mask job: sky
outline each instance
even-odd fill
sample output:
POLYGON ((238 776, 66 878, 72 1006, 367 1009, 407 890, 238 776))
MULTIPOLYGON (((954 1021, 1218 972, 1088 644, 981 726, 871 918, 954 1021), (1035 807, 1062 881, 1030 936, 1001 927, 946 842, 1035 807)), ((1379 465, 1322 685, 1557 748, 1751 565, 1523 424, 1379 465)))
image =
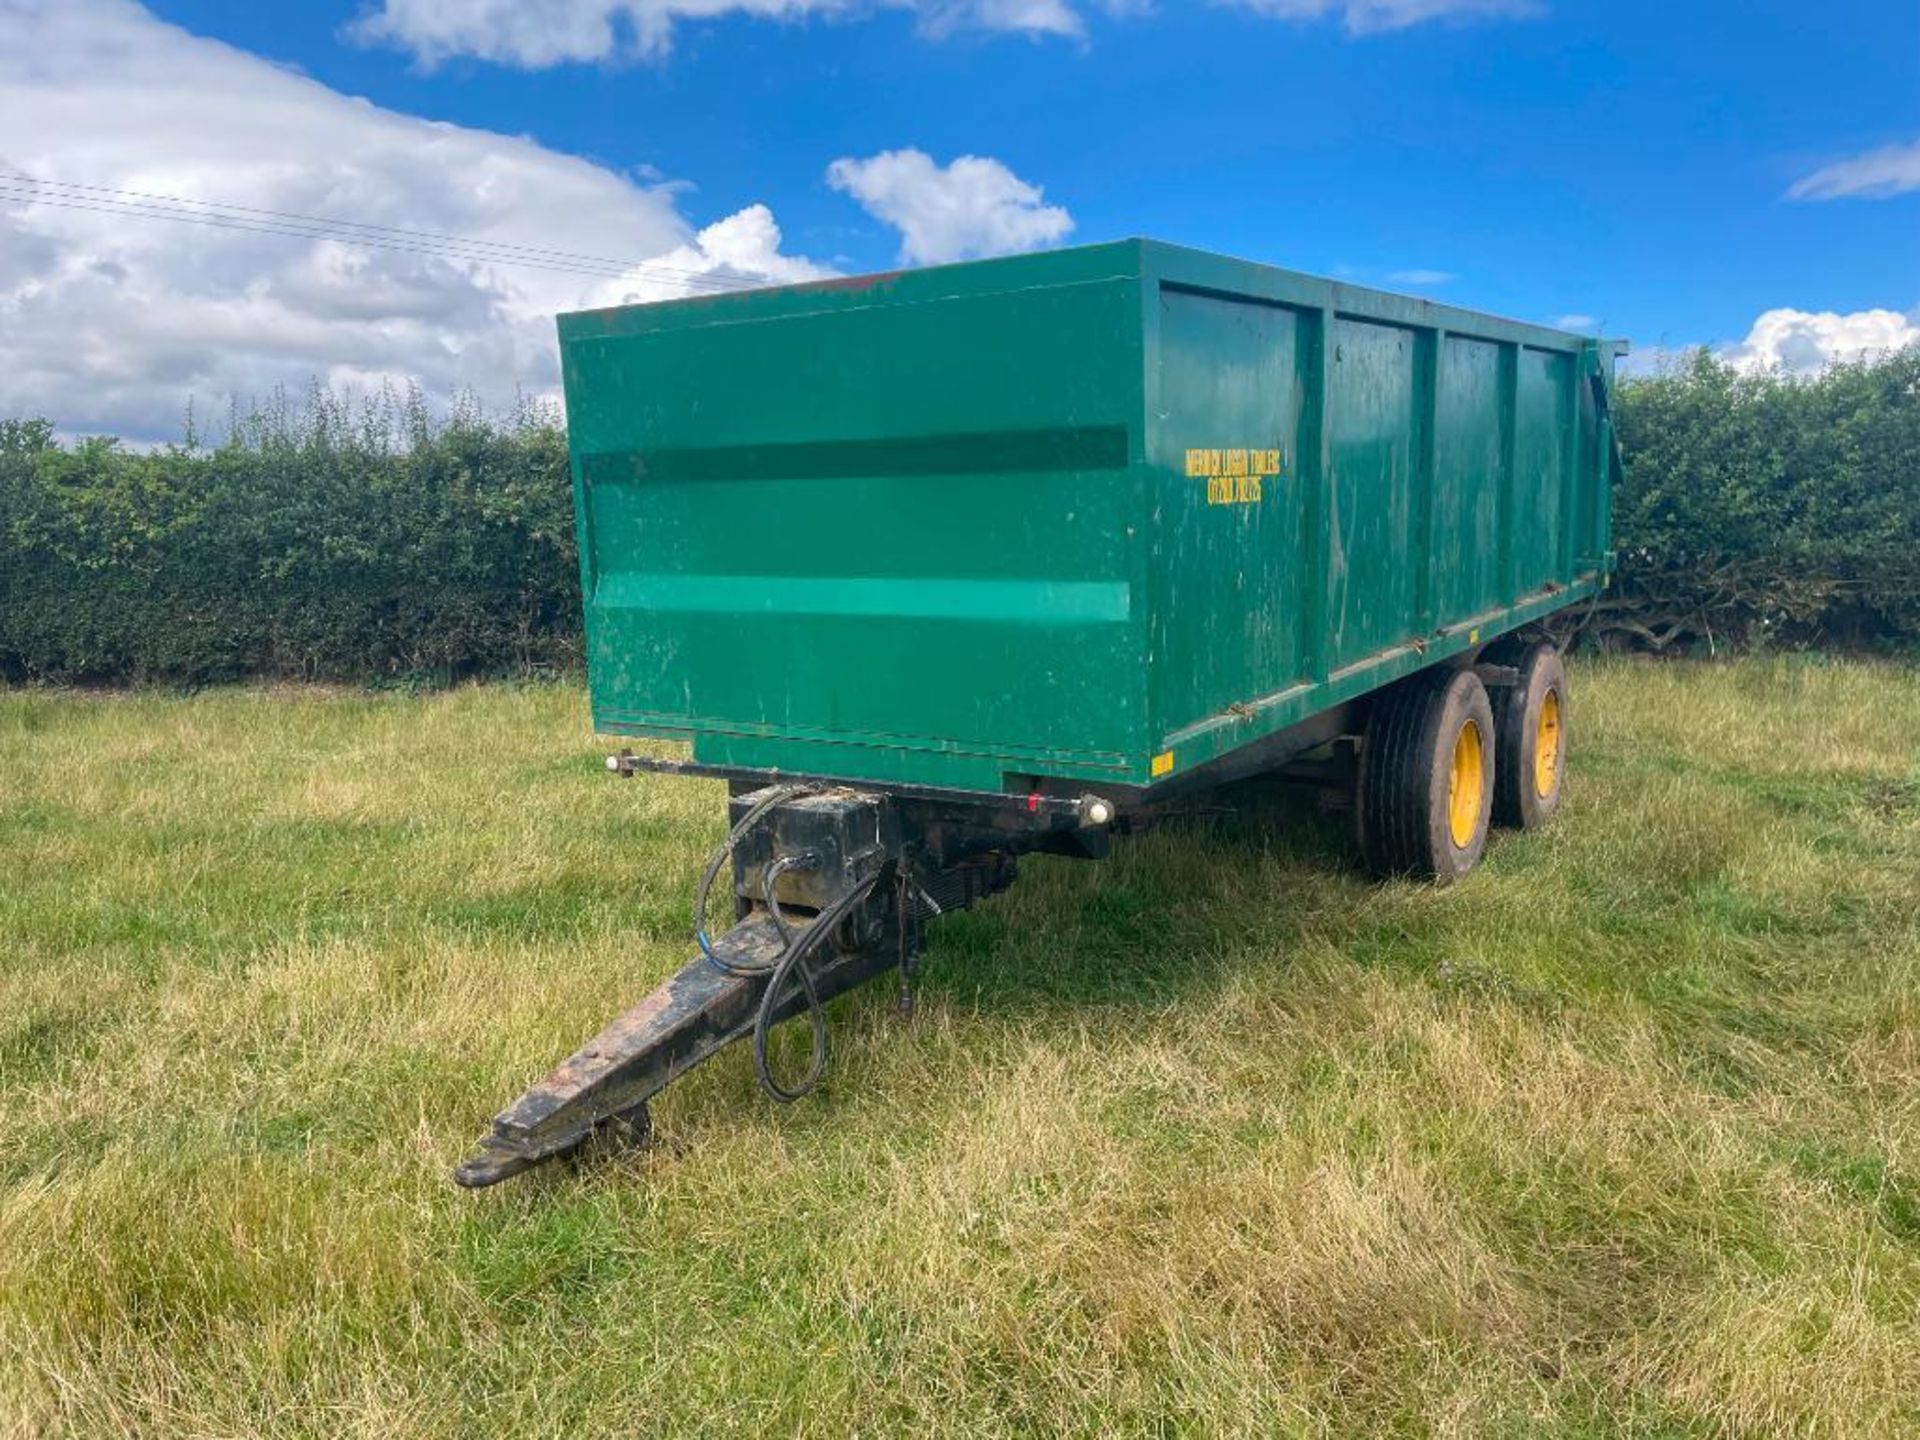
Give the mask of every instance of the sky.
POLYGON ((843 0, 0 0, 0 415, 41 414, 66 432, 176 439, 190 403, 203 422, 283 387, 417 385, 436 400, 466 389, 493 407, 556 391, 552 317, 558 310, 1145 235, 1634 342, 1639 367, 1704 343, 1738 364, 1799 370, 1920 340, 1920 7, 1911 0, 1664 0, 843 0))

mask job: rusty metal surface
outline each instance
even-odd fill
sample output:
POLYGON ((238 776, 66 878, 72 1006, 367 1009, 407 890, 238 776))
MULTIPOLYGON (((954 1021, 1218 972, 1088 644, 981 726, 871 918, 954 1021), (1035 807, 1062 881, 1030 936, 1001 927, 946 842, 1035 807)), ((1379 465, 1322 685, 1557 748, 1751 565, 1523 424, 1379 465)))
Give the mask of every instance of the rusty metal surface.
MULTIPOLYGON (((477 1152, 457 1167, 453 1178, 468 1189, 491 1185, 580 1146, 599 1125, 634 1112, 666 1084, 752 1029, 766 975, 729 972, 702 957, 694 960, 614 1021, 499 1114, 477 1152)), ((720 959, 744 969, 764 969, 778 959, 784 947, 774 923, 764 917, 747 920, 714 943, 720 959)), ((823 955, 814 966, 815 987, 824 1001, 897 964, 898 955, 881 951, 823 955)), ((800 1006, 798 995, 779 1008, 782 1019, 800 1006)))
POLYGON ((597 1131, 646 1134, 649 1098, 719 1049, 751 1034, 760 1086, 777 1101, 796 1100, 816 1083, 826 1063, 825 1002, 877 975, 899 966, 909 987, 928 920, 999 892, 1013 881, 1016 854, 1072 840, 1088 855, 1105 849, 1106 828, 1061 828, 1061 817, 946 802, 910 801, 857 790, 775 786, 730 798, 730 833, 703 873, 694 907, 700 955, 613 1021, 496 1116, 476 1152, 457 1167, 453 1178, 468 1189, 491 1185, 581 1146, 597 1131), (795 1086, 773 1074, 766 1044, 772 1026, 805 1010, 814 1039, 806 1077, 795 1086), (704 928, 709 884, 730 860, 741 917, 728 933, 710 942, 704 928), (789 876, 810 882, 803 895, 782 894, 789 876), (774 900, 799 907, 782 915, 774 900))
MULTIPOLYGON (((1075 790, 1071 793, 974 791, 955 788, 889 784, 884 791, 892 799, 923 799, 1024 813, 1036 824, 1079 823, 1092 791, 1075 790)), ((752 768, 708 765, 692 761, 637 755, 624 750, 608 758, 608 771, 629 778, 642 773, 730 780, 752 787, 795 783, 852 789, 872 789, 870 784, 832 775, 752 768)), ((1138 792, 1134 787, 1102 786, 1098 793, 1124 796, 1138 792)))

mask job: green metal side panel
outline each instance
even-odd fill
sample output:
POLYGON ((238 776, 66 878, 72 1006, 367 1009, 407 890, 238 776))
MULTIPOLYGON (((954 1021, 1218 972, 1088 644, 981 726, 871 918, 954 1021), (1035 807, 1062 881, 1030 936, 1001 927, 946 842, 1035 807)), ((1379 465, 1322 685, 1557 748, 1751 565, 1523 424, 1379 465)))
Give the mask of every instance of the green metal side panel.
POLYGON ((1435 566, 1435 610, 1442 615, 1475 615, 1499 607, 1507 598, 1500 567, 1503 502, 1506 487, 1508 406, 1504 403, 1501 347, 1495 343, 1451 334, 1442 343, 1439 363, 1433 501, 1435 554, 1451 561, 1435 566))
POLYGON ((1149 577, 1150 701, 1156 714, 1212 713, 1246 697, 1251 674, 1284 681, 1303 674, 1299 627, 1287 622, 1299 608, 1303 517, 1298 481, 1287 473, 1266 476, 1212 474, 1217 451, 1267 449, 1297 453, 1299 424, 1306 400, 1302 371, 1302 328, 1296 312, 1167 287, 1158 296, 1158 353, 1155 443, 1150 455, 1149 577), (1262 495, 1259 503, 1221 503, 1223 489, 1257 481, 1262 495), (1206 452, 1189 466, 1188 448, 1206 452))
POLYGON ((1330 563, 1326 574, 1329 664, 1337 671, 1410 639, 1415 630, 1413 510, 1416 466, 1414 333, 1402 328, 1342 317, 1334 321, 1330 432, 1332 446, 1327 515, 1330 563))
POLYGON ((1137 281, 1123 268, 1129 254, 1082 255, 1035 285, 1009 289, 994 269, 912 273, 861 287, 813 288, 568 317, 563 322, 565 376, 583 524, 589 673, 596 724, 609 731, 687 735, 700 762, 997 790, 1007 770, 1116 776, 1143 747, 1133 560, 1139 396, 1137 281))
POLYGON ((1557 580, 1566 581, 1563 560, 1566 480, 1569 465, 1572 356, 1528 348, 1520 350, 1518 381, 1518 507, 1513 526, 1518 588, 1525 592, 1557 580))
POLYGON ((1605 583, 1607 444, 1587 384, 1593 373, 1610 380, 1615 344, 1168 246, 1143 246, 1143 322, 1147 330, 1149 487, 1159 498, 1154 514, 1150 776, 1172 776, 1564 607, 1605 583), (1255 470, 1276 456, 1279 464, 1251 490, 1225 490, 1194 472, 1255 470))
POLYGON ((1604 583, 1612 446, 1601 393, 1615 345, 1150 242, 1129 242, 905 274, 561 317, 595 720, 607 732, 685 737, 704 763, 971 789, 1026 788, 1038 778, 1147 785, 1579 600, 1604 583))

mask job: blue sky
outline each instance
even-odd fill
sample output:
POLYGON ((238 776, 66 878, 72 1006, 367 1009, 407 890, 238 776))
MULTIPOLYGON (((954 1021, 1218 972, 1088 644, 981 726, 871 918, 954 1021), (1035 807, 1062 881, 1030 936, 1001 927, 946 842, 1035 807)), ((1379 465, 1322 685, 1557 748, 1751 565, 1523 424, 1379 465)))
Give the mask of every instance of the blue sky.
POLYGON ((666 57, 524 70, 457 58, 427 69, 399 48, 341 42, 356 5, 259 6, 247 0, 162 0, 158 13, 404 111, 518 132, 621 169, 646 166, 696 186, 684 208, 705 219, 767 201, 796 249, 859 269, 892 264, 897 238, 820 180, 832 159, 914 145, 942 161, 963 153, 995 156, 1073 215, 1075 240, 1148 234, 1299 268, 1375 280, 1425 269, 1457 276, 1438 289, 1469 304, 1537 317, 1584 313, 1651 344, 1738 336, 1763 309, 1906 309, 1920 302, 1920 197, 1811 203, 1784 200, 1789 185, 1833 159, 1920 136, 1920 6, 1888 0, 1750 0, 1742 5, 1548 2, 1529 18, 1440 21, 1354 36, 1335 19, 1286 22, 1229 7, 1165 0, 1148 15, 1089 14, 1083 39, 971 31, 930 39, 904 11, 857 21, 772 22, 742 17, 678 26, 666 57))
MULTIPOLYGON (((779 253, 844 271, 890 267, 902 255, 902 207, 974 202, 925 190, 957 156, 987 157, 1024 193, 1012 227, 931 236, 911 258, 1146 234, 1548 322, 1584 315, 1649 349, 1705 342, 1737 348, 1765 312, 1833 312, 1819 345, 1881 335, 1903 341, 1920 313, 1920 7, 1907 0, 1749 1, 1738 6, 1511 0, 634 0, 326 0, 284 6, 229 0, 78 0, 141 35, 171 21, 197 43, 216 40, 394 114, 523 137, 631 180, 690 231, 761 205, 777 220, 779 253), (829 184, 829 167, 908 149, 924 152, 931 173, 896 176, 892 204, 854 181, 829 184)), ((521 233, 593 254, 654 255, 685 235, 624 234, 617 216, 561 214, 537 187, 524 197, 521 233)), ((155 153, 140 180, 219 201, 257 203, 257 163, 235 158, 231 178, 155 153)), ((98 163, 9 134, 0 120, 0 158, 49 178, 97 180, 98 163)), ((348 165, 323 117, 307 141, 315 168, 348 165)), ((335 183, 321 213, 345 219, 356 188, 335 183)), ((0 0, 0 32, 12 15, 29 14, 50 0, 0 0)), ((391 196, 363 218, 415 224, 391 196)), ((298 137, 279 146, 290 166, 303 158, 298 137)), ((423 221, 470 234, 428 206, 423 221)))

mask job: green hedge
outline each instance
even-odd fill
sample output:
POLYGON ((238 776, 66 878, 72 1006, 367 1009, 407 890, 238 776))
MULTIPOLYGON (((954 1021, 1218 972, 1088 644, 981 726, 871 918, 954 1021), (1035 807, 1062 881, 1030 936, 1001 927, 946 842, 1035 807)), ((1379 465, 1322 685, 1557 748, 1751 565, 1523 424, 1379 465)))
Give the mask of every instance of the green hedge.
POLYGON ((388 677, 452 678, 569 665, 578 661, 579 586, 564 431, 551 414, 532 407, 496 423, 466 404, 435 422, 417 398, 354 408, 319 393, 298 408, 282 404, 240 419, 217 449, 186 445, 140 454, 101 438, 60 446, 42 421, 0 423, 0 668, 11 674, 74 681, 160 680, 191 683, 255 676, 372 680, 388 677))
POLYGON ((1851 647, 1920 642, 1920 346, 1875 361, 1837 366, 1814 378, 1740 374, 1702 351, 1658 376, 1628 380, 1619 387, 1617 414, 1628 477, 1615 498, 1615 542, 1621 558, 1619 583, 1593 616, 1593 631, 1607 643, 1657 649, 1762 643, 1851 647))
MULTIPOLYGON (((236 419, 224 444, 136 452, 105 438, 60 444, 44 421, 0 422, 0 675, 70 681, 199 683, 252 676, 355 680, 436 679, 569 667, 579 662, 579 587, 563 427, 538 406, 496 420, 465 404, 436 421, 417 397, 354 407, 319 393, 236 419)), ((1871 363, 1837 367, 1814 379, 1740 375, 1702 352, 1666 374, 1623 382, 1616 403, 1629 477, 1615 499, 1620 584, 1582 619, 1601 644, 1667 650, 1730 644, 1911 645, 1920 641, 1920 348, 1871 363)))

